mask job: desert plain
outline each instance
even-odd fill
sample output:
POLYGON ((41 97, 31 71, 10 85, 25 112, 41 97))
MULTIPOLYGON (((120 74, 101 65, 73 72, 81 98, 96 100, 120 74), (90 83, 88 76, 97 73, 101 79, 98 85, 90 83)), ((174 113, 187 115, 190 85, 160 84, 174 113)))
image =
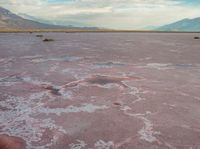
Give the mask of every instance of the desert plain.
POLYGON ((3 149, 200 149, 200 40, 193 38, 199 33, 78 33, 36 33, 0 33, 0 148, 3 149), (54 40, 47 42, 43 42, 44 38, 54 40))

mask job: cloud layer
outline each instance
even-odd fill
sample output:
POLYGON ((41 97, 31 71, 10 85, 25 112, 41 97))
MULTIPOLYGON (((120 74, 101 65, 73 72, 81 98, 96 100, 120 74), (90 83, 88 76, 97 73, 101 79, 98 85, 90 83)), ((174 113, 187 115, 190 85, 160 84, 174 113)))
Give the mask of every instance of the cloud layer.
POLYGON ((69 21, 77 22, 86 24, 90 24, 92 26, 97 26, 110 28, 131 29, 141 29, 147 26, 156 26, 175 21, 184 18, 189 18, 200 17, 199 11, 200 9, 200 2, 192 0, 1 0, 0 5, 11 10, 16 13, 20 13, 27 14, 32 16, 41 18, 46 20, 69 21))

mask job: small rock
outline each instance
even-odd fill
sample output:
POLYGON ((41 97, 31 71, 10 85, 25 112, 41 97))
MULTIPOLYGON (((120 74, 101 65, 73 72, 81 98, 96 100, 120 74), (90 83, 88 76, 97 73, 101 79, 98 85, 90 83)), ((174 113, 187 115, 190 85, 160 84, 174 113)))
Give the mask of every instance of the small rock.
POLYGON ((36 37, 43 37, 43 35, 36 35, 36 37))
POLYGON ((194 39, 200 39, 200 37, 196 37, 198 36, 194 37, 194 39))
POLYGON ((119 106, 121 106, 121 103, 117 102, 115 102, 112 104, 119 106))
POLYGON ((47 42, 55 41, 52 39, 48 39, 46 38, 42 41, 47 42))

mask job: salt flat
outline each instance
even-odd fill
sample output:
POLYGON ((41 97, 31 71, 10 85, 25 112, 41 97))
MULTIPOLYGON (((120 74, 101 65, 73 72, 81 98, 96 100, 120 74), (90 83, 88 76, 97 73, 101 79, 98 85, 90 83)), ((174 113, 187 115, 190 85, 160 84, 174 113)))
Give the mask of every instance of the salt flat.
POLYGON ((0 149, 3 144, 8 143, 15 149, 27 148, 28 149, 148 149, 200 149, 200 144, 200 41, 193 38, 199 35, 194 33, 31 33, 0 33, 0 149), (43 42, 43 38, 55 39, 51 42, 43 42), (45 37, 36 37, 37 34, 41 34, 45 37))

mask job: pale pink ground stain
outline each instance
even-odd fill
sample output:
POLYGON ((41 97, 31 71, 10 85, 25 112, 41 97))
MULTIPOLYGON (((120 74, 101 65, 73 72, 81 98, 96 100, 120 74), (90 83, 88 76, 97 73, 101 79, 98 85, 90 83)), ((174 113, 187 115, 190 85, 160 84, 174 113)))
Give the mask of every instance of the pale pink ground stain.
POLYGON ((20 138, 6 135, 0 135, 0 149, 24 149, 26 148, 26 144, 25 141, 20 138))

